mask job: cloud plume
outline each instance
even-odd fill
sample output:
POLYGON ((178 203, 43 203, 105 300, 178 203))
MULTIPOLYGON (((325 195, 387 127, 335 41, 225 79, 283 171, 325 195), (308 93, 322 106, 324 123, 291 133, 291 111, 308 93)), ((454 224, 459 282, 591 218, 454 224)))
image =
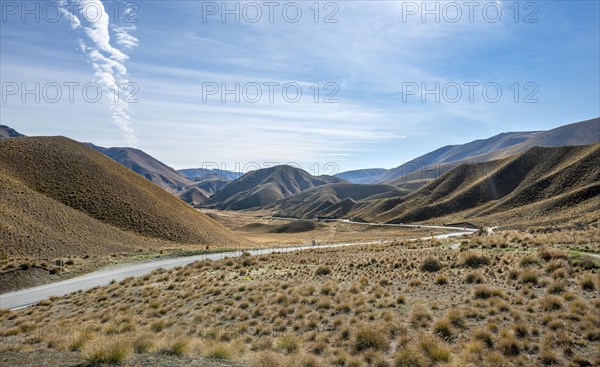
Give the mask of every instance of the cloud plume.
MULTIPOLYGON (((135 30, 135 25, 111 25, 110 17, 101 0, 60 0, 59 4, 62 12, 69 21, 73 29, 79 32, 83 37, 79 39, 80 48, 87 57, 94 70, 95 80, 101 87, 113 121, 119 128, 128 145, 136 147, 138 141, 130 117, 129 105, 127 99, 130 84, 127 78, 127 69, 124 64, 129 58, 124 52, 111 44, 111 28, 114 33, 117 45, 125 49, 132 49, 138 45, 138 39, 128 33, 135 30)), ((120 20, 115 19, 115 23, 120 20)))

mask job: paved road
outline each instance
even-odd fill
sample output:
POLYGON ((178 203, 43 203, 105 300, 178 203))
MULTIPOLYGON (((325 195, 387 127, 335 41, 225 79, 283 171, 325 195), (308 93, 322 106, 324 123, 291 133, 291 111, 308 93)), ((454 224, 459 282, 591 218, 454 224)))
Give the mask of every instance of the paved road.
MULTIPOLYGON (((142 276, 160 268, 169 269, 189 264, 199 260, 209 259, 214 260, 220 260, 226 257, 240 257, 241 251, 235 252, 226 252, 158 260, 149 262, 132 264, 124 264, 104 269, 78 277, 62 281, 0 295, 0 309, 16 309, 32 305, 54 296, 61 296, 81 290, 85 291, 94 287, 107 285, 114 280, 118 282, 126 278, 142 276)), ((246 251, 252 255, 261 255, 276 252, 289 252, 319 248, 330 248, 381 243, 385 241, 369 241, 367 242, 343 243, 314 246, 299 246, 269 249, 252 250, 246 251)), ((432 237, 443 239, 441 238, 457 237, 474 232, 470 230, 437 235, 432 237)), ((437 229, 442 228, 456 231, 456 228, 431 226, 437 229)), ((423 228, 430 228, 427 226, 419 226, 423 228)), ((421 239, 430 239, 431 237, 425 237, 421 239)))

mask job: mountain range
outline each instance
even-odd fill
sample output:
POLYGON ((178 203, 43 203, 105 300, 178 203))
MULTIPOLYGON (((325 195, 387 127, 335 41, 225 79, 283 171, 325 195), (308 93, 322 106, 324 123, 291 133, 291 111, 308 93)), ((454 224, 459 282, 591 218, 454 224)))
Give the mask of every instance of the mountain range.
POLYGON ((235 172, 226 170, 218 169, 196 168, 190 169, 184 169, 178 170, 179 173, 195 181, 200 181, 213 180, 215 179, 228 182, 236 179, 243 175, 241 172, 235 172))
POLYGON ((204 204, 205 207, 229 210, 238 210, 263 207, 282 199, 314 187, 332 183, 342 182, 344 180, 331 176, 323 176, 315 177, 307 172, 295 167, 287 165, 278 166, 261 169, 249 172, 232 182, 213 194, 204 204))
POLYGON ((600 141, 600 118, 570 124, 546 131, 520 132, 503 133, 490 138, 477 140, 461 145, 450 145, 442 147, 389 170, 373 169, 358 170, 340 173, 336 175, 353 183, 377 183, 390 182, 397 185, 409 185, 413 183, 412 189, 422 186, 462 163, 475 162, 483 162, 507 157, 519 153, 536 146, 549 147, 583 145, 593 144, 600 141))
POLYGON ((172 168, 160 161, 138 149, 126 147, 116 147, 108 148, 100 147, 90 143, 85 144, 151 181, 160 187, 171 193, 177 193, 185 189, 193 184, 192 180, 182 175, 172 168))
MULTIPOLYGON (((91 147, 195 207, 202 207, 229 210, 268 209, 280 216, 302 218, 323 217, 331 218, 348 217, 378 221, 423 221, 460 214, 461 218, 491 215, 497 211, 511 210, 516 202, 518 207, 553 198, 578 197, 572 190, 581 190, 580 195, 588 195, 596 189, 592 184, 596 173, 590 168, 580 182, 559 175, 553 167, 561 167, 560 172, 572 172, 571 166, 581 170, 597 164, 597 153, 593 152, 593 144, 600 142, 600 119, 596 118, 545 131, 503 133, 487 139, 476 140, 467 144, 444 146, 390 170, 379 168, 349 171, 333 176, 314 176, 298 168, 285 165, 261 169, 245 173, 199 168, 176 170, 140 150, 129 148, 104 148, 87 143, 91 147), (518 193, 537 181, 548 182, 555 187, 565 187, 562 191, 544 191, 545 199, 535 195, 521 198, 518 193), (587 146, 581 151, 574 149, 551 149, 566 146, 587 146), (537 159, 543 160, 548 157, 546 166, 530 165, 537 159), (557 173, 549 182, 541 173, 557 173), (591 153, 583 157, 585 149, 592 149, 591 153), (512 167, 512 171, 498 168, 512 167)), ((6 126, 0 126, 0 137, 18 137, 23 135, 6 126)))
POLYGON ((597 212, 600 208, 600 143, 583 146, 549 147, 534 147, 510 157, 486 162, 463 164, 453 169, 428 185, 407 196, 382 200, 377 204, 358 208, 350 214, 369 221, 398 223, 405 222, 418 222, 449 217, 448 221, 474 220, 487 217, 503 217, 505 222, 511 222, 543 216, 553 212, 553 218, 578 218, 572 214, 596 213, 595 217, 598 221, 597 212))

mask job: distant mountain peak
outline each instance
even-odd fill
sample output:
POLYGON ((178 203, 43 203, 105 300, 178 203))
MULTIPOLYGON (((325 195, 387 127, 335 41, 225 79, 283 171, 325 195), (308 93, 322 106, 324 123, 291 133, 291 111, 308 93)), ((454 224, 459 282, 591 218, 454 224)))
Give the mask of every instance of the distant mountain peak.
POLYGON ((10 138, 23 137, 26 136, 20 133, 8 126, 0 124, 0 139, 3 138, 10 138))

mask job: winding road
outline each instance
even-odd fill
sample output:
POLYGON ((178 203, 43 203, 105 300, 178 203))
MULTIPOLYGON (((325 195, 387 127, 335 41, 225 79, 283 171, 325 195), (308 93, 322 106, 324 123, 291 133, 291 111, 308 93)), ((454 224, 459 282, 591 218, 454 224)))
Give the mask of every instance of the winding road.
MULTIPOLYGON (((165 259, 141 263, 129 264, 123 264, 107 268, 84 275, 66 280, 17 291, 0 295, 0 309, 16 309, 26 307, 40 302, 51 297, 64 295, 78 291, 84 291, 99 286, 107 285, 114 281, 121 281, 129 277, 137 277, 145 275, 157 269, 170 269, 192 263, 196 261, 208 259, 213 260, 220 260, 226 257, 241 257, 242 251, 235 252, 224 252, 165 259)), ((387 241, 370 241, 366 242, 360 242, 329 244, 314 246, 298 246, 267 249, 258 249, 244 251, 253 256, 275 253, 282 253, 320 248, 331 248, 382 243, 387 241)), ((400 226, 451 230, 455 232, 425 237, 419 239, 427 239, 436 238, 440 239, 472 234, 475 230, 466 229, 462 231, 455 227, 412 225, 387 225, 391 226, 400 226)), ((364 225, 385 226, 378 224, 345 221, 344 222, 364 225)))

